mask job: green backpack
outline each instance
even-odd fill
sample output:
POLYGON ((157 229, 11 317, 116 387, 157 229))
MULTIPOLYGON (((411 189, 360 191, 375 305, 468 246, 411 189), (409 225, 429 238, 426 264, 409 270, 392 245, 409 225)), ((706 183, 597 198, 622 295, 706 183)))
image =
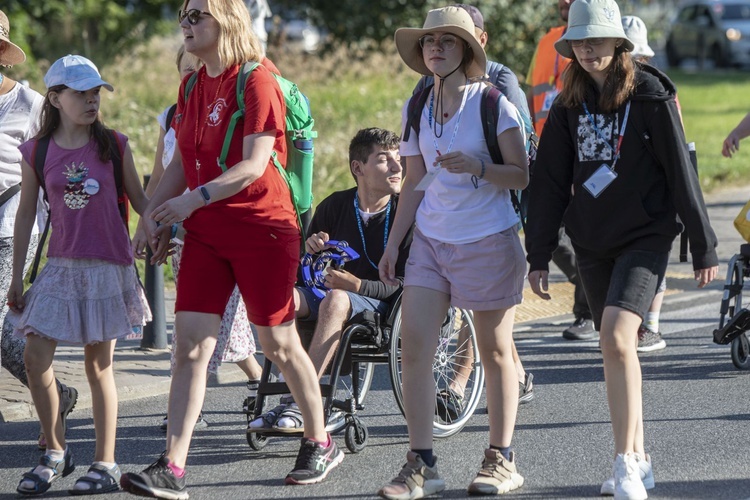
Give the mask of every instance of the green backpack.
MULTIPOLYGON (((284 96, 286 107, 286 128, 287 164, 285 168, 277 158, 276 151, 272 151, 272 158, 275 165, 288 185, 304 240, 305 226, 302 219, 309 220, 313 201, 312 189, 314 148, 313 139, 317 137, 317 132, 313 130, 314 120, 310 112, 309 100, 298 88, 295 84, 272 72, 284 96)), ((237 78, 236 95, 239 108, 231 117, 219 159, 219 167, 226 172, 226 159, 237 122, 244 116, 244 101, 245 87, 248 77, 260 63, 254 62, 243 63, 237 78)), ((186 102, 197 80, 197 72, 190 77, 185 86, 184 96, 186 102)))

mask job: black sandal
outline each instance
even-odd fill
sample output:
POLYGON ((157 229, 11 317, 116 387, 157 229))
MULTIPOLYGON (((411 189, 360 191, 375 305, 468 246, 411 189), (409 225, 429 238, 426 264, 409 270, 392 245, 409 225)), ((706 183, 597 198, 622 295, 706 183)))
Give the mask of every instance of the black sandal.
POLYGON ((436 413, 442 421, 448 424, 452 423, 460 417, 464 409, 464 404, 463 397, 451 388, 448 388, 440 391, 437 395, 436 402, 436 413))
POLYGON ((98 479, 85 475, 76 480, 76 486, 80 483, 86 484, 90 487, 86 489, 79 489, 73 488, 68 490, 68 494, 77 496, 84 495, 93 495, 107 493, 119 490, 119 482, 121 475, 120 467, 116 465, 111 470, 99 464, 92 464, 86 473, 93 472, 99 475, 98 479))
POLYGON ((46 480, 34 472, 35 468, 23 475, 23 478, 19 484, 16 491, 22 495, 29 495, 34 496, 43 494, 50 489, 52 482, 61 477, 65 477, 72 473, 75 469, 70 450, 67 449, 63 459, 55 462, 50 456, 44 455, 40 458, 39 465, 52 469, 54 473, 50 479, 46 480), (27 479, 34 483, 33 488, 29 489, 20 487, 27 479))

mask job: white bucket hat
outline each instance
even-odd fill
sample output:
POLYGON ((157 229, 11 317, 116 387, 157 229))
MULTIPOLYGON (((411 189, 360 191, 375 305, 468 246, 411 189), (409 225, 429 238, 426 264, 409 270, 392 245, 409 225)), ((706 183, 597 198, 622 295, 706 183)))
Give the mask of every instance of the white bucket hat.
POLYGON ((634 47, 631 52, 633 57, 643 57, 652 58, 655 54, 651 47, 648 45, 647 29, 642 19, 636 16, 622 16, 622 23, 624 31, 628 39, 633 43, 634 47))
POLYGON ((465 41, 471 48, 473 52, 473 59, 466 72, 468 79, 485 76, 486 66, 486 55, 475 35, 475 25, 469 13, 461 7, 451 6, 438 9, 430 10, 422 28, 401 28, 396 30, 394 39, 399 53, 404 62, 412 69, 423 75, 433 76, 425 64, 422 49, 418 40, 424 35, 431 32, 439 31, 453 34, 465 41))
POLYGON ((634 45, 627 37, 623 29, 619 7, 614 0, 577 0, 570 5, 567 30, 564 35, 554 44, 556 50, 560 55, 572 59, 574 55, 569 43, 570 40, 582 40, 592 38, 612 38, 623 39, 623 47, 625 51, 632 51, 634 45))

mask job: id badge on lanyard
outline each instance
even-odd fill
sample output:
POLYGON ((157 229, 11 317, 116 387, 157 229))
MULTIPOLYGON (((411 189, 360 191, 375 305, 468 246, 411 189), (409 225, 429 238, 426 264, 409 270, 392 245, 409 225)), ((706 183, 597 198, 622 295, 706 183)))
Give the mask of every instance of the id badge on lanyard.
POLYGON ((589 111, 584 101, 583 107, 592 128, 599 137, 613 152, 613 162, 611 167, 604 162, 582 185, 594 198, 598 198, 601 194, 617 177, 615 167, 619 158, 623 138, 627 124, 630 108, 630 102, 627 104, 622 125, 617 142, 616 147, 612 147, 606 139, 602 135, 596 124, 595 120, 589 111))

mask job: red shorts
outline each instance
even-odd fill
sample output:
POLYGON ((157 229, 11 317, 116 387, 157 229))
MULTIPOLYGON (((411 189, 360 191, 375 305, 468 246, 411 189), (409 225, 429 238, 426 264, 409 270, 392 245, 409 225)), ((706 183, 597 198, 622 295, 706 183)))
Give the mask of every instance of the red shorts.
POLYGON ((259 326, 275 326, 294 319, 293 287, 296 280, 300 249, 300 235, 277 231, 270 227, 246 224, 231 229, 220 223, 216 226, 201 224, 199 228, 192 224, 188 228, 182 255, 177 291, 175 310, 208 313, 222 316, 235 284, 237 284, 246 306, 250 322, 259 326))

